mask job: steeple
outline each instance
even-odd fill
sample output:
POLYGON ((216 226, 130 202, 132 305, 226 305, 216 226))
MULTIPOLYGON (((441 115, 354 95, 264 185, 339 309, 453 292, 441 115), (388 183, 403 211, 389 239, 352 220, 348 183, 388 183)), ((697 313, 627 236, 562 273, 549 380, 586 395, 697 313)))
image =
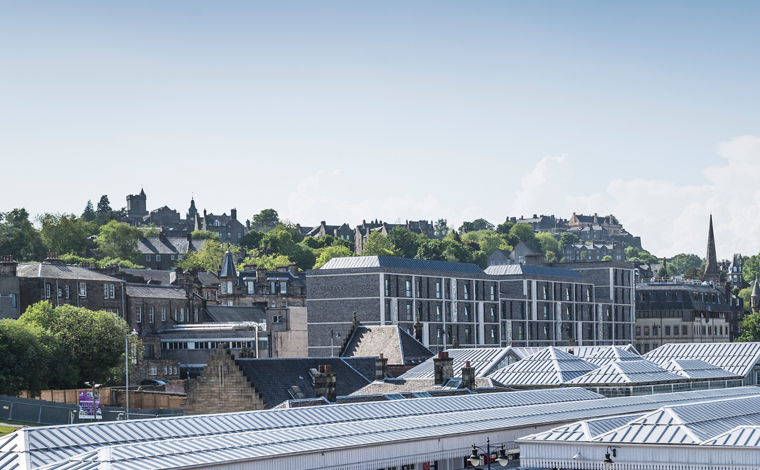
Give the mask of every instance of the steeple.
POLYGON ((712 216, 710 214, 709 225, 708 242, 706 258, 706 264, 704 276, 704 281, 717 284, 720 280, 720 275, 717 260, 713 227, 712 216))
POLYGON ((219 277, 222 278, 228 278, 226 277, 232 278, 236 277, 236 270, 234 262, 233 257, 230 251, 226 251, 224 259, 219 277))
POLYGON ((195 205, 194 198, 195 197, 191 196, 191 202, 190 206, 188 210, 188 219, 194 218, 195 214, 197 214, 197 210, 195 205))
POLYGON ((753 284, 753 288, 750 299, 751 303, 751 309, 752 313, 757 313, 760 309, 760 288, 758 285, 757 275, 753 284))

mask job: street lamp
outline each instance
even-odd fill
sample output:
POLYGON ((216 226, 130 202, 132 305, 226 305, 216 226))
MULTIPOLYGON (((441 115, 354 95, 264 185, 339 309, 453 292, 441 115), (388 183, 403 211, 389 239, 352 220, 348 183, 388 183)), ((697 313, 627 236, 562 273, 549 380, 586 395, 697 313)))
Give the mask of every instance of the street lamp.
POLYGON ((137 335, 136 330, 132 329, 131 333, 127 334, 125 337, 125 362, 126 384, 126 420, 129 420, 129 337, 137 335))
POLYGON ((605 453, 605 457, 602 461, 606 469, 607 468, 612 468, 612 466, 614 462, 611 458, 610 454, 611 452, 612 456, 616 457, 616 448, 613 448, 610 446, 607 447, 607 452, 605 453))
MULTIPOLYGON (((472 453, 468 459, 473 466, 477 466, 483 463, 487 460, 487 469, 491 470, 491 461, 490 438, 487 438, 487 442, 486 449, 473 445, 472 448, 472 453), (482 458, 478 455, 478 450, 484 451, 486 457, 482 458)), ((506 449, 502 443, 495 460, 503 467, 509 463, 509 459, 506 453, 506 449)))

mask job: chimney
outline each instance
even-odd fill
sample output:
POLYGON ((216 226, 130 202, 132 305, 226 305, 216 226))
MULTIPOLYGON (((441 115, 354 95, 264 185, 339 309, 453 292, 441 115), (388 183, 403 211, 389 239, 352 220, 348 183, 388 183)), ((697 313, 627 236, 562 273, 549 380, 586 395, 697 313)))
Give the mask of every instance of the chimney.
POLYGON ((18 262, 14 261, 12 255, 2 255, 0 258, 0 276, 4 276, 15 277, 17 274, 17 270, 18 262))
POLYGON ((544 253, 526 253, 525 256, 525 265, 540 265, 544 264, 544 253))
POLYGON ((434 359, 434 381, 435 385, 441 385, 453 376, 453 358, 450 358, 447 351, 441 351, 434 359))
POLYGON ((47 255, 47 259, 46 257, 45 262, 53 264, 63 264, 62 260, 60 260, 57 252, 48 252, 47 255))
POLYGON ((260 285, 266 286, 267 280, 267 269, 264 267, 256 267, 256 283, 260 285))
POLYGON ((466 361, 465 365, 462 369, 462 384, 463 388, 468 388, 471 392, 475 387, 475 372, 473 367, 471 367, 470 361, 466 361))
POLYGON ((415 339, 421 343, 423 342, 423 325, 420 321, 420 317, 418 315, 416 321, 413 326, 415 334, 415 339))
POLYGON ((384 380, 388 375, 388 359, 383 357, 382 352, 375 360, 375 371, 376 373, 375 380, 380 381, 384 380))
POLYGON ((568 354, 573 355, 574 355, 574 350, 572 349, 568 349, 568 354))
POLYGON ((231 213, 230 215, 232 220, 237 220, 237 212, 236 208, 232 208, 234 209, 231 209, 231 213))
POLYGON ((337 395, 336 394, 336 377, 335 373, 332 373, 330 365, 320 365, 316 374, 314 374, 314 389, 316 398, 324 397, 328 401, 332 403, 336 402, 337 395))
POLYGON ((298 276, 299 272, 299 269, 296 263, 290 263, 292 264, 288 265, 288 271, 292 274, 296 276, 298 276))

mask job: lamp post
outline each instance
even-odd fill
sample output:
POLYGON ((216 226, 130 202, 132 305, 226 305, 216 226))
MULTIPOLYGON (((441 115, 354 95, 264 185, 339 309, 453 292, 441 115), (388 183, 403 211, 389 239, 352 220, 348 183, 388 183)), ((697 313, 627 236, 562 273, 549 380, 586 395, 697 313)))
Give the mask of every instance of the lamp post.
POLYGON ((125 337, 125 363, 126 385, 126 420, 129 420, 129 355, 129 337, 137 335, 136 330, 132 329, 131 333, 127 334, 125 337))
POLYGON ((614 462, 611 458, 610 454, 612 454, 612 456, 616 457, 616 448, 610 447, 612 446, 607 446, 607 451, 603 460, 604 467, 608 469, 611 468, 614 462))
MULTIPOLYGON (((490 438, 487 438, 487 444, 485 449, 472 444, 472 454, 468 459, 472 465, 477 467, 485 460, 487 460, 487 469, 491 470, 491 461, 490 438), (478 450, 485 452, 485 457, 481 458, 478 453, 478 450)), ((495 460, 503 467, 509 463, 509 459, 506 453, 506 449, 502 443, 495 460)))

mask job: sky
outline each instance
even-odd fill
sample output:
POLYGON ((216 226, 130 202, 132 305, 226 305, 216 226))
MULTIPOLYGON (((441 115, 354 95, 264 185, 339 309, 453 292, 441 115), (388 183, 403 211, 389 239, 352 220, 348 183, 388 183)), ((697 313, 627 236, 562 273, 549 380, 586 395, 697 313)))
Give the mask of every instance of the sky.
POLYGON ((708 217, 713 214, 719 258, 760 253, 760 36, 757 32, 759 2, 527 2, 312 2, 178 2, 0 2, 0 161, 4 178, 0 190, 0 212, 23 206, 33 214, 48 212, 81 213, 86 203, 107 193, 114 208, 126 205, 126 195, 146 190, 149 210, 167 205, 185 214, 193 195, 199 209, 219 214, 237 208, 240 219, 274 207, 281 217, 308 227, 319 223, 356 225, 363 220, 448 220, 451 227, 481 217, 497 224, 512 216, 540 214, 612 213, 656 256, 670 256, 683 252, 705 255, 708 217))

